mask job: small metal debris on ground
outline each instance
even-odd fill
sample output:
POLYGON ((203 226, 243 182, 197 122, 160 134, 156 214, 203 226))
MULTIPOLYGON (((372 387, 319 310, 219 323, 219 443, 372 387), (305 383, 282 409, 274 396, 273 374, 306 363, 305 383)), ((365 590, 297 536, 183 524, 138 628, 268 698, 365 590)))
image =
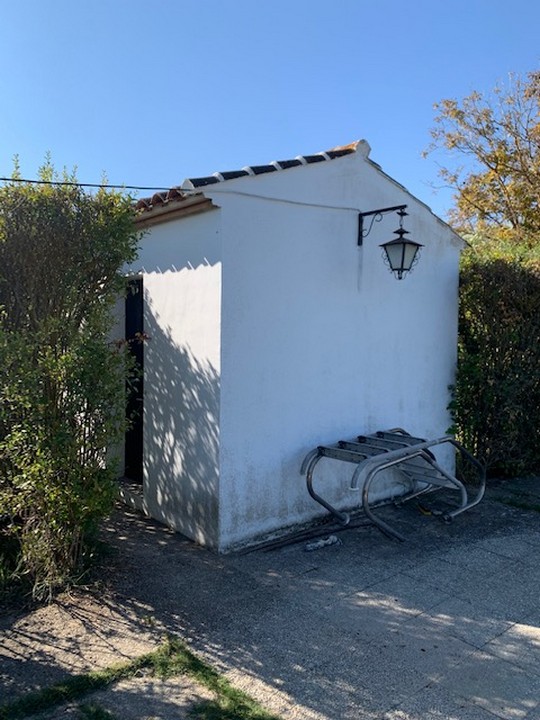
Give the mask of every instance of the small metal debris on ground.
POLYGON ((435 516, 442 516, 444 511, 437 509, 428 507, 417 502, 417 508, 421 514, 428 516, 432 515, 435 516))
POLYGON ((317 540, 307 543, 305 547, 305 551, 312 551, 320 549, 327 546, 334 545, 341 545, 342 541, 335 535, 330 535, 325 538, 321 538, 317 540))

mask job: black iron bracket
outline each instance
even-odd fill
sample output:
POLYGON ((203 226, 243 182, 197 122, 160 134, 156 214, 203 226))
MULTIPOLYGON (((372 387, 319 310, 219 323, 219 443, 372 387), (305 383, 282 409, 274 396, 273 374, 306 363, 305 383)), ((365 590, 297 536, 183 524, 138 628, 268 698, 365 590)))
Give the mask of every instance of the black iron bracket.
POLYGON ((364 238, 367 238, 373 226, 374 222, 381 222, 383 215, 390 212, 403 211, 407 208, 407 204, 383 208, 382 208, 367 212, 359 213, 358 236, 358 246, 362 246, 364 238), (367 229, 364 228, 364 218, 368 217, 372 218, 367 229))

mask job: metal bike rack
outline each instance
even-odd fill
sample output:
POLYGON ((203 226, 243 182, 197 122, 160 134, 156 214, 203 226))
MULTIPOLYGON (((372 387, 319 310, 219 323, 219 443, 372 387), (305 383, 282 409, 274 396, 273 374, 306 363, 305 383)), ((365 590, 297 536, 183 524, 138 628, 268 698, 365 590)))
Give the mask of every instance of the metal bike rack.
POLYGON ((404 536, 374 514, 370 506, 369 493, 373 484, 384 470, 391 468, 398 470, 411 486, 411 491, 399 497, 399 502, 403 503, 422 494, 445 488, 459 493, 459 502, 454 509, 444 513, 442 517, 447 521, 480 503, 485 491, 486 478, 484 466, 450 435, 431 440, 413 437, 400 427, 367 435, 362 435, 351 441, 340 441, 331 445, 319 446, 305 456, 300 472, 306 476, 307 489, 311 497, 331 513, 344 526, 350 522, 350 513, 337 509, 313 489, 313 474, 316 466, 323 457, 356 465, 351 480, 350 489, 359 490, 362 481, 362 507, 367 517, 386 535, 404 541, 404 536), (430 448, 448 443, 453 446, 464 462, 469 463, 479 477, 475 493, 470 497, 465 483, 446 471, 437 461, 430 448))

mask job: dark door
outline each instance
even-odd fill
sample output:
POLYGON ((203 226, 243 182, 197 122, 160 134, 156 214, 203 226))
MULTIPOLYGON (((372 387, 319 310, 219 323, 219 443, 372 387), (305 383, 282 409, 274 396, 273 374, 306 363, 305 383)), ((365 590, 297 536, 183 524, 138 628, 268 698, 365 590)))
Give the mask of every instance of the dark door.
POLYGON ((131 480, 142 483, 143 477, 143 398, 144 376, 144 351, 143 292, 143 278, 129 279, 125 304, 125 336, 128 343, 129 350, 137 365, 138 375, 135 380, 127 384, 127 416, 131 423, 125 437, 125 476, 131 480))

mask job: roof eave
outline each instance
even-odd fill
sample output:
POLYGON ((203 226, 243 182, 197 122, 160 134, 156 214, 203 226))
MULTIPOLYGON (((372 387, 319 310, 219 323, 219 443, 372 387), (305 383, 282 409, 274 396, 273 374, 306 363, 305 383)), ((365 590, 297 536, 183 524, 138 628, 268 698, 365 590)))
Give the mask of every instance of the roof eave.
POLYGON ((179 218, 207 211, 218 208, 211 200, 201 193, 180 199, 176 198, 168 202, 144 209, 135 219, 135 224, 138 229, 142 229, 179 218))
POLYGON ((452 237, 453 241, 465 248, 470 244, 462 237, 444 220, 434 212, 428 204, 421 200, 412 193, 402 184, 383 170, 380 165, 367 156, 366 161, 378 172, 422 206, 434 217, 436 221, 446 229, 452 237))

